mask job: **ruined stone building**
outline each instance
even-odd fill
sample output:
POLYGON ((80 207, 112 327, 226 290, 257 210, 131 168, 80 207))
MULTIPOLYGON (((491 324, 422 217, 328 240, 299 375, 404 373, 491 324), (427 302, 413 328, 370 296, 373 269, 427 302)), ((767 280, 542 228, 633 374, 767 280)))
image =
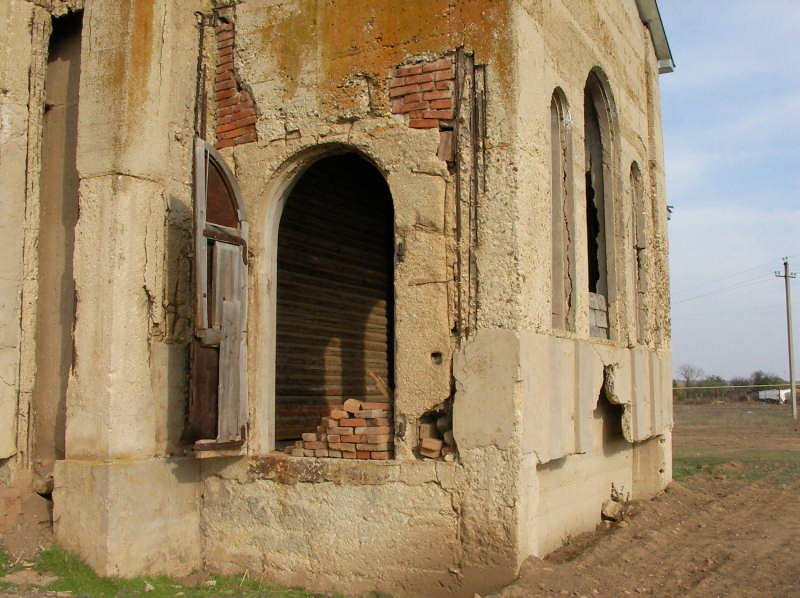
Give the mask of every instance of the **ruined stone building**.
POLYGON ((671 417, 667 235, 658 75, 673 66, 655 0, 364 0, 4 0, 0 5, 0 224, 5 242, 0 309, 0 486, 52 495, 56 539, 104 574, 183 573, 198 568, 263 575, 278 582, 355 593, 379 588, 399 596, 471 595, 510 582, 527 556, 547 554, 571 535, 595 527, 608 501, 651 496, 671 481, 671 417))

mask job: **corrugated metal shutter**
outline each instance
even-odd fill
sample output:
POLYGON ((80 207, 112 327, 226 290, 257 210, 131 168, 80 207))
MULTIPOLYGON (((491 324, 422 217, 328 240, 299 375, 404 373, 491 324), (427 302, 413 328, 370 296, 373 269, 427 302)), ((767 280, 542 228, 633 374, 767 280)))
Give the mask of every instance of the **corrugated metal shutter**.
POLYGON ((302 432, 314 431, 321 417, 348 398, 384 401, 367 373, 374 372, 393 386, 393 216, 390 192, 381 175, 374 167, 354 154, 325 158, 312 166, 301 178, 287 202, 279 228, 278 261, 276 388, 276 436, 278 440, 297 439, 302 432))

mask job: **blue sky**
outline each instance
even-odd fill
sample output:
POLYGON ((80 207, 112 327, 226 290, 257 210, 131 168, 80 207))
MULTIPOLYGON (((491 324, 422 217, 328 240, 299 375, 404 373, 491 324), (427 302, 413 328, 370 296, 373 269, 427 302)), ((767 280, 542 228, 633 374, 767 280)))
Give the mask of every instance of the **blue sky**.
MULTIPOLYGON (((674 370, 686 362, 723 377, 746 376, 759 369, 788 377, 787 336, 783 280, 772 273, 782 269, 782 256, 788 256, 792 271, 800 272, 800 14, 798 0, 659 0, 658 4, 677 67, 673 73, 660 76, 666 171, 667 202, 675 207, 669 224, 672 302, 672 346, 674 370)), ((800 286, 796 278, 792 284, 795 339, 800 328, 800 286)))

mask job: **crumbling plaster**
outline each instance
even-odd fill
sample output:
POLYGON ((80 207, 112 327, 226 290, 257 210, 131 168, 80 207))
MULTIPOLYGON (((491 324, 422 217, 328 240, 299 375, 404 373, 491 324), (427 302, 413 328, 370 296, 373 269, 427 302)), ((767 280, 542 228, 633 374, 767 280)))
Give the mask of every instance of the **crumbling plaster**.
POLYGON ((0 21, 9 38, 0 48, 0 173, 3 183, 0 193, 0 229, 7 244, 7 253, 0 266, 1 291, 0 296, 0 459, 6 459, 17 453, 17 406, 19 386, 20 352, 22 342, 20 325, 22 292, 24 281, 23 261, 24 229, 21 216, 25 213, 26 171, 28 136, 27 112, 29 79, 28 74, 32 59, 31 28, 34 11, 33 6, 25 2, 4 2, 0 7, 0 21))

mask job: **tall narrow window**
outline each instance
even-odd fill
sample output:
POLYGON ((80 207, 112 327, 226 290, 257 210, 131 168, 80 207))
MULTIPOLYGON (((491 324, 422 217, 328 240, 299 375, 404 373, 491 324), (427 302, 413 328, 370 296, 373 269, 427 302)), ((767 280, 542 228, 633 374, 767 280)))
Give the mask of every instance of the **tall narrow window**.
POLYGON ((572 214, 571 146, 568 126, 569 122, 566 99, 561 89, 556 89, 552 96, 550 110, 551 116, 551 215, 552 255, 551 283, 552 327, 558 329, 574 329, 573 295, 574 291, 574 248, 572 227, 573 223, 572 214))
POLYGON ((612 187, 613 172, 612 125, 610 98, 598 75, 593 71, 587 80, 584 92, 585 187, 586 191, 586 215, 590 336, 609 339, 609 307, 616 297, 614 285, 615 279, 613 267, 614 261, 614 229, 612 187))
POLYGON ((631 166, 630 176, 631 204, 633 212, 633 255, 636 317, 636 338, 639 343, 644 343, 647 327, 647 317, 645 297, 648 286, 648 261, 647 249, 648 245, 647 232, 647 225, 648 219, 647 208, 644 196, 641 173, 637 163, 633 162, 631 166))
POLYGON ((192 347, 189 405, 184 440, 193 443, 197 456, 207 456, 212 451, 243 452, 246 438, 247 410, 246 345, 247 301, 247 251, 248 229, 243 202, 234 177, 221 155, 202 140, 196 138, 194 152, 194 229, 195 251, 194 283, 195 293, 195 336, 192 347))

